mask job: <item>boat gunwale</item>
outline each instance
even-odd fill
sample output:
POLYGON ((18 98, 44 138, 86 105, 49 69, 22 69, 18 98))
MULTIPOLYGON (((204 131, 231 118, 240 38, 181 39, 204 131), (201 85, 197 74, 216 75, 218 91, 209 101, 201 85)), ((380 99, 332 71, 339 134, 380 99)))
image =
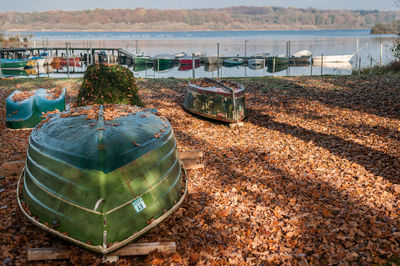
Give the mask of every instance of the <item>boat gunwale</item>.
MULTIPOLYGON (((201 87, 190 82, 188 84, 188 89, 193 90, 194 90, 200 93, 217 94, 227 96, 232 96, 232 92, 231 91, 227 92, 220 92, 208 89, 209 88, 216 88, 215 86, 211 87, 201 87)), ((246 88, 241 84, 236 84, 240 87, 238 90, 232 89, 235 97, 240 97, 244 95, 245 95, 246 88)), ((223 88, 221 88, 225 90, 227 89, 223 88)))

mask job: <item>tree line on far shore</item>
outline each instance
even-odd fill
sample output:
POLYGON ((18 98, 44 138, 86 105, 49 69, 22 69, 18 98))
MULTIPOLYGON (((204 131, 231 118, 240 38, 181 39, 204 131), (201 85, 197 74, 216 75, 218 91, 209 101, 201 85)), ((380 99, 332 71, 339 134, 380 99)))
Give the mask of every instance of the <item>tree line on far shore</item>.
POLYGON ((162 31, 173 30, 279 30, 304 29, 339 29, 362 28, 368 29, 378 23, 388 23, 396 19, 400 19, 399 11, 357 10, 321 10, 313 8, 306 8, 256 7, 240 6, 225 8, 165 10, 140 8, 132 9, 100 9, 76 11, 65 11, 59 10, 39 12, 0 12, 0 30, 82 30, 158 30, 162 31))

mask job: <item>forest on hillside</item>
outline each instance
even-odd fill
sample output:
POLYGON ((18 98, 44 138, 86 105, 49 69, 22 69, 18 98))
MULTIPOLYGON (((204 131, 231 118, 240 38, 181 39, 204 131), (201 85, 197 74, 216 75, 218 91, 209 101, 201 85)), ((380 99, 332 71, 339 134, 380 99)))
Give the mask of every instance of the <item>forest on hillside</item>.
POLYGON ((140 8, 132 9, 101 9, 74 11, 55 10, 40 12, 0 12, 0 30, 105 30, 109 31, 124 30, 130 31, 142 30, 146 31, 213 30, 277 30, 300 29, 336 29, 369 28, 378 23, 389 23, 396 19, 400 19, 399 11, 361 10, 357 11, 343 10, 322 10, 310 8, 255 7, 239 6, 235 7, 213 9, 165 10, 140 8))

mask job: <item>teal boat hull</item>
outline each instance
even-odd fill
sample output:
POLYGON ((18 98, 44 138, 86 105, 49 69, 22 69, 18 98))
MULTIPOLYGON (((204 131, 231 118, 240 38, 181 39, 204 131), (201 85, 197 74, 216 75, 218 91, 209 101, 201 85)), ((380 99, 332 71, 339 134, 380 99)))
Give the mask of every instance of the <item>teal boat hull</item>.
POLYGON ((126 106, 117 106, 118 113, 128 114, 109 120, 103 111, 114 106, 95 106, 82 108, 54 115, 45 122, 35 128, 30 137, 25 171, 23 177, 23 201, 21 207, 32 222, 44 229, 60 237, 93 251, 105 254, 117 249, 142 235, 172 213, 182 202, 186 192, 180 162, 177 155, 176 141, 170 124, 164 119, 143 108, 133 108, 126 106), (78 110, 87 110, 92 107, 98 115, 98 119, 80 114, 78 110), (31 219, 34 215, 39 219, 31 219))
POLYGON ((0 64, 2 69, 22 69, 25 67, 29 60, 15 59, 0 59, 0 64))
POLYGON ((16 102, 13 100, 13 96, 18 93, 21 91, 15 91, 7 98, 6 103, 6 126, 12 129, 31 128, 35 127, 38 123, 44 119, 42 116, 45 112, 57 110, 61 111, 65 110, 65 97, 66 89, 64 88, 61 93, 57 99, 47 99, 48 94, 46 89, 40 89, 33 91, 34 93, 32 96, 22 101, 16 102))

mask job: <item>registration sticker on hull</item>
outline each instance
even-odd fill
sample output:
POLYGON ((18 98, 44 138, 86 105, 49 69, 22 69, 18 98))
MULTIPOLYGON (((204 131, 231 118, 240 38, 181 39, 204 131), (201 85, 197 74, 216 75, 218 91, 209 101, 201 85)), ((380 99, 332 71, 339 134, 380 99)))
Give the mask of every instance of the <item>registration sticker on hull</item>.
POLYGON ((136 212, 138 213, 145 209, 147 207, 142 198, 139 198, 135 200, 132 203, 132 204, 136 212))

